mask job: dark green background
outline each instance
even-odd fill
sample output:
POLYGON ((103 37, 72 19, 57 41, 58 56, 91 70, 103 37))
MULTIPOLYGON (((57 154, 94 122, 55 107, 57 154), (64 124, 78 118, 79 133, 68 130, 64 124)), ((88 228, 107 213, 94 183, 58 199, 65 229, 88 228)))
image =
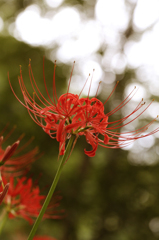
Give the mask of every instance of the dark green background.
MULTIPOLYGON (((46 220, 42 222, 38 230, 39 235, 48 235, 56 237, 59 240, 139 240, 143 239, 148 240, 159 239, 159 168, 158 162, 152 165, 132 165, 127 161, 128 151, 107 149, 99 147, 95 157, 90 158, 84 154, 84 148, 90 149, 82 136, 78 140, 71 157, 64 167, 62 175, 57 187, 57 189, 63 197, 61 204, 61 208, 66 210, 66 217, 61 220, 46 220), (152 220, 157 224, 157 229, 154 234, 150 229, 149 225, 152 220)), ((17 101, 10 89, 7 77, 8 70, 13 87, 21 100, 22 98, 18 82, 19 69, 19 65, 22 65, 23 77, 31 95, 33 91, 29 85, 28 62, 31 57, 33 72, 38 85, 44 94, 43 75, 42 69, 43 57, 46 53, 45 48, 31 46, 16 40, 8 34, 6 27, 0 36, 0 99, 1 121, 1 131, 9 122, 9 126, 5 134, 16 125, 16 129, 9 139, 4 143, 4 147, 12 143, 23 133, 25 133, 25 137, 20 144, 22 145, 33 136, 36 137, 31 146, 24 150, 28 151, 34 147, 39 145, 39 151, 45 154, 33 164, 31 172, 27 175, 39 180, 39 186, 44 189, 42 193, 47 193, 49 186, 52 182, 59 162, 57 161, 58 151, 58 143, 50 138, 44 131, 31 120, 26 109, 17 101)), ((13 1, 0 1, 0 15, 3 9, 3 18, 5 22, 13 21, 16 17, 18 13, 34 2, 43 8, 43 1, 21 1, 15 0, 13 1)), ((23 237, 29 233, 31 226, 23 220, 14 219, 16 220, 8 220, 0 239, 12 240, 17 239, 23 240, 23 237)), ((116 74, 116 80, 121 80, 113 96, 106 105, 106 111, 110 110, 113 103, 117 100, 123 100, 123 93, 125 88, 135 74, 136 69, 129 69, 129 67, 121 74, 116 74)), ((56 83, 58 96, 67 91, 67 80, 70 74, 72 65, 57 64, 56 75, 56 83)), ((48 88, 52 86, 53 63, 45 58, 45 70, 48 88)), ((70 5, 76 7, 76 3, 86 10, 94 5, 87 4, 87 1, 74 1, 64 1, 63 6, 70 5)), ((130 21, 130 24, 125 32, 123 32, 123 36, 127 39, 134 33, 130 21)), ((158 143, 156 139, 155 146, 146 151, 155 154, 155 148, 158 143)), ((108 97, 103 95, 101 91, 99 98, 103 101, 108 97)), ((98 53, 102 56, 103 52, 102 49, 98 49, 98 53)), ((122 116, 118 115, 116 117, 120 118, 122 116)), ((142 116, 140 123, 142 125, 142 116)))

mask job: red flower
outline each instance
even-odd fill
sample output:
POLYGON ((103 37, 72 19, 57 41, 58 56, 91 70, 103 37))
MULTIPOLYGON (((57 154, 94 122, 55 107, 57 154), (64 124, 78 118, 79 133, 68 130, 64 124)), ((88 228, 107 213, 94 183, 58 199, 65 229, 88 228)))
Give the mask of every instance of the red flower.
POLYGON ((33 97, 30 96, 25 86, 22 76, 22 72, 20 67, 19 83, 24 99, 25 104, 20 101, 14 92, 10 82, 11 88, 14 94, 21 104, 26 107, 31 117, 38 125, 42 127, 45 132, 50 135, 51 138, 55 138, 60 143, 59 147, 60 155, 63 155, 65 151, 65 145, 67 138, 68 140, 73 133, 78 137, 80 135, 84 135, 87 141, 92 147, 91 151, 84 150, 87 155, 91 157, 95 155, 98 145, 108 148, 120 148, 139 138, 145 137, 159 131, 157 129, 143 136, 142 133, 147 130, 149 126, 153 123, 155 119, 148 124, 134 131, 121 133, 117 131, 124 126, 126 126, 137 118, 149 107, 151 103, 146 107, 144 109, 145 103, 142 101, 138 104, 132 112, 123 118, 113 122, 109 122, 109 117, 126 105, 131 99, 135 93, 135 89, 113 110, 108 113, 104 113, 104 106, 114 91, 118 83, 116 85, 112 92, 106 101, 103 103, 95 97, 91 99, 89 97, 89 92, 87 98, 80 98, 81 93, 78 95, 70 93, 69 92, 70 81, 69 83, 67 93, 64 94, 57 98, 55 82, 55 73, 56 63, 55 63, 53 79, 53 100, 49 95, 44 74, 44 84, 49 100, 44 97, 40 91, 37 85, 32 72, 31 63, 29 63, 29 74, 34 93, 33 97), (139 112, 138 115, 132 118, 134 113, 139 112), (127 119, 128 123, 124 123, 127 119), (34 100, 36 96, 37 101, 34 100), (142 107, 143 110, 139 111, 142 107), (131 115, 131 121, 129 119, 131 115))
MULTIPOLYGON (((8 192, 4 199, 3 203, 6 205, 6 210, 9 214, 9 218, 13 218, 18 217, 22 218, 26 220, 31 224, 33 223, 33 219, 37 217, 40 211, 42 206, 45 199, 45 195, 40 195, 40 190, 38 186, 34 186, 31 178, 28 179, 28 181, 25 177, 21 177, 23 178, 17 180, 16 184, 14 184, 15 180, 12 176, 10 180, 8 192)), ((61 218, 61 216, 57 214, 61 212, 57 210, 56 209, 59 205, 59 201, 62 197, 54 195, 55 200, 50 207, 51 209, 48 208, 48 212, 47 210, 43 218, 50 218, 54 219, 61 218)))
MULTIPOLYGON (((4 150, 3 151, 2 145, 4 141, 2 135, 0 138, 0 170, 2 174, 2 176, 5 176, 5 178, 10 178, 8 177, 13 176, 15 177, 20 176, 26 173, 30 168, 32 162, 33 162, 39 157, 38 152, 38 148, 36 147, 32 150, 25 154, 15 157, 13 157, 13 155, 19 153, 25 148, 32 142, 32 139, 31 139, 27 142, 21 148, 17 149, 18 146, 20 142, 20 140, 18 140, 13 144, 10 146, 9 146, 4 150)), ((22 137, 18 138, 21 139, 22 137)))

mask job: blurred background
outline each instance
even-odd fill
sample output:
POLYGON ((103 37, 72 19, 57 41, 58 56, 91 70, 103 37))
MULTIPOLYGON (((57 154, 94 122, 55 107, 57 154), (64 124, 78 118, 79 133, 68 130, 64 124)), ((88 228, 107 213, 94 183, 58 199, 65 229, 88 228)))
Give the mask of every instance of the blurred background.
MULTIPOLYGON (((101 81, 98 97, 104 103, 118 80, 119 82, 114 94, 107 103, 105 107, 106 112, 115 108, 128 94, 136 86, 140 89, 129 104, 111 118, 119 119, 132 111, 143 97, 147 107, 153 98, 153 103, 141 117, 122 130, 134 130, 146 124, 159 114, 159 0, 153 0, 38 0, 10 0, 6 1, 0 0, 0 91, 1 131, 9 123, 8 129, 4 132, 4 136, 16 125, 16 129, 5 143, 4 147, 12 143, 24 132, 25 136, 21 142, 21 146, 33 136, 35 137, 30 149, 39 146, 39 152, 44 155, 34 163, 28 175, 37 180, 42 192, 46 194, 57 170, 58 143, 50 138, 45 132, 31 120, 26 109, 16 100, 10 88, 7 75, 8 70, 12 85, 18 97, 22 100, 22 96, 18 82, 19 65, 22 65, 23 79, 31 95, 33 91, 30 85, 28 69, 29 58, 31 58, 33 73, 40 90, 46 95, 43 82, 43 56, 45 56, 45 74, 48 88, 52 88, 53 62, 57 59, 56 78, 57 92, 58 96, 66 92, 69 78, 74 60, 76 61, 70 88, 70 92, 78 94, 89 74, 95 69, 90 95, 94 97, 99 81, 101 81)), ((94 158, 90 158, 84 154, 84 148, 90 149, 83 137, 79 138, 71 157, 65 166, 56 190, 62 195, 61 208, 66 210, 66 217, 61 220, 46 220, 42 222, 38 230, 39 236, 48 234, 60 240, 142 240, 159 239, 159 132, 154 135, 137 141, 126 148, 113 150, 99 147, 94 158)), ((8 220, 0 239, 13 240, 22 239, 29 234, 31 226, 23 220, 8 220)), ((157 120, 149 131, 159 126, 159 122, 157 120)), ((89 84, 82 94, 87 96, 89 84)), ((30 151, 28 147, 25 151, 30 151)))

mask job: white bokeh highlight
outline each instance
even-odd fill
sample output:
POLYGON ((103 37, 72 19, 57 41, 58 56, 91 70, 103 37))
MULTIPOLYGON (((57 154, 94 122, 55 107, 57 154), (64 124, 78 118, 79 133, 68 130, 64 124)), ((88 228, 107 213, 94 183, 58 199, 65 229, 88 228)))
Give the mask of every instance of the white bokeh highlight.
POLYGON ((124 30, 127 26, 128 22, 128 13, 125 7, 124 0, 98 0, 96 6, 96 12, 95 10, 97 20, 100 21, 103 26, 107 26, 111 28, 112 29, 124 30))
POLYGON ((59 7, 63 2, 65 0, 45 0, 46 4, 50 7, 55 8, 59 7))
POLYGON ((90 55, 99 49, 101 43, 100 26, 99 24, 94 21, 90 20, 85 23, 81 24, 78 30, 75 34, 76 37, 74 38, 68 38, 59 48, 57 52, 57 56, 60 61, 65 62, 72 61, 76 59, 82 59, 90 55))
POLYGON ((135 10, 134 19, 134 23, 135 27, 139 30, 143 30, 148 27, 152 24, 158 20, 159 20, 159 1, 157 0, 138 0, 136 9, 135 10))
POLYGON ((49 44, 53 42, 57 42, 58 44, 61 39, 61 43, 62 43, 67 39, 69 35, 75 31, 80 22, 80 18, 79 14, 75 9, 68 7, 62 9, 50 18, 45 17, 41 17, 41 12, 40 8, 36 5, 32 5, 27 8, 23 12, 18 15, 15 24, 16 28, 14 34, 14 36, 20 39, 21 37, 23 41, 24 41, 30 44, 35 45, 43 45, 47 46, 49 44))
POLYGON ((3 30, 4 24, 3 20, 0 16, 0 32, 3 30))

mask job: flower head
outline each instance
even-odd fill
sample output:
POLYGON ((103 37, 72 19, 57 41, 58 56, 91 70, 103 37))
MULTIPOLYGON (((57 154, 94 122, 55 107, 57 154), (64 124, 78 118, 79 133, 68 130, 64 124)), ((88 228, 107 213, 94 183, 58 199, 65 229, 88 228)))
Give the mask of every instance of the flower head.
MULTIPOLYGON (((47 88, 44 73, 44 83, 47 95, 48 95, 48 100, 43 96, 38 87, 34 78, 31 66, 31 62, 29 62, 29 72, 30 80, 34 93, 32 98, 25 86, 22 75, 21 66, 20 70, 19 82, 24 100, 23 104, 16 95, 10 83, 11 89, 16 97, 27 109, 31 117, 51 138, 55 138, 59 143, 59 149, 60 155, 64 155, 66 141, 72 134, 76 135, 76 140, 79 135, 85 135, 86 140, 92 147, 91 151, 84 150, 87 155, 91 157, 95 155, 98 145, 108 148, 120 148, 125 146, 139 138, 145 137, 158 131, 158 129, 144 135, 142 135, 155 120, 154 119, 146 125, 136 130, 129 132, 124 132, 122 133, 118 132, 119 129, 129 124, 137 118, 149 107, 151 103, 144 108, 145 104, 142 99, 131 113, 121 119, 111 122, 109 121, 109 117, 126 105, 132 98, 136 91, 135 87, 130 94, 116 107, 112 111, 105 113, 104 110, 104 106, 114 91, 118 83, 116 85, 107 100, 103 103, 96 97, 89 98, 90 87, 89 89, 88 96, 84 98, 79 98, 85 85, 79 95, 75 94, 69 93, 69 89, 71 78, 70 79, 67 92, 58 98, 56 93, 55 76, 56 62, 55 62, 53 78, 53 95, 51 99, 47 88), (138 116, 134 116, 136 112, 138 116)), ((71 77, 73 70, 72 68, 71 77)))
MULTIPOLYGON (((22 218, 26 220, 31 224, 33 223, 33 219, 37 217, 40 211, 42 206, 45 199, 45 196, 40 194, 40 190, 38 186, 34 186, 34 185, 31 178, 27 179, 23 177, 17 180, 15 184, 15 179, 11 176, 9 183, 10 181, 7 195, 5 197, 3 202, 6 206, 6 210, 9 214, 9 218, 13 218, 18 217, 22 218)), ((54 219, 61 218, 60 213, 64 211, 61 210, 61 212, 56 209, 59 205, 59 201, 61 197, 57 195, 54 196, 54 201, 50 206, 44 215, 44 218, 50 218, 54 219)), ((3 181, 5 182, 5 178, 3 181)), ((0 189, 1 191, 1 186, 0 189)))

